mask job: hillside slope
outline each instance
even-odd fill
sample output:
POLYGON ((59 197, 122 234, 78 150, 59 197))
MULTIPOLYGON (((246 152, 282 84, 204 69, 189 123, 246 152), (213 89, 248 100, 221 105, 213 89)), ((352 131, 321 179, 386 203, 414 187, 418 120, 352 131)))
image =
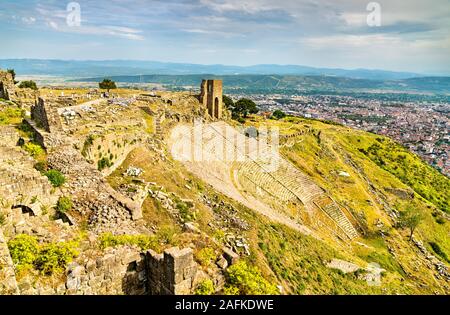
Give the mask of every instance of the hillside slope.
MULTIPOLYGON (((45 150, 33 142, 35 138, 21 121, 25 114, 12 103, 1 102, 0 121, 4 152, 16 151, 31 155, 32 159, 64 171, 67 178, 61 188, 50 189, 49 194, 66 194, 73 199, 73 207, 65 212, 72 224, 55 219, 60 202, 41 208, 43 214, 30 215, 10 204, 0 203, 0 211, 7 216, 1 227, 15 266, 8 262, 8 277, 12 275, 21 293, 64 292, 73 279, 69 269, 61 266, 50 279, 32 265, 14 276, 14 268, 20 266, 10 241, 19 241, 22 233, 31 235, 47 247, 63 239, 80 253, 73 261, 83 265, 87 259, 109 258, 111 250, 123 250, 123 246, 132 246, 134 254, 150 249, 159 253, 174 246, 191 249, 203 275, 220 275, 225 282, 219 292, 247 294, 280 292, 286 294, 450 294, 449 258, 450 254, 449 196, 450 180, 390 139, 373 134, 319 121, 288 117, 281 120, 266 120, 251 116, 243 126, 231 120, 212 122, 196 98, 188 93, 161 92, 156 96, 141 95, 135 99, 129 96, 143 92, 118 89, 120 104, 110 104, 105 100, 86 106, 68 106, 81 114, 61 121, 62 130, 51 135, 68 137, 72 144, 61 149, 45 150), (241 127, 279 127, 279 151, 263 150, 262 157, 279 157, 279 168, 269 171, 263 159, 219 160, 218 149, 222 135, 230 134, 247 147, 263 139, 248 137, 241 127), (170 136, 179 125, 190 128, 195 118, 204 118, 204 147, 191 146, 214 161, 187 161, 178 159, 173 146, 183 148, 183 137, 192 133, 193 129, 184 129, 174 141, 170 136), (141 219, 131 220, 121 212, 122 206, 113 197, 119 194, 142 202, 141 219), (420 213, 421 219, 410 240, 410 230, 399 224, 404 215, 413 211, 420 213), (224 248, 230 248, 243 264, 223 265, 224 248), (27 143, 23 147, 17 146, 20 137, 27 143), (103 187, 103 194, 88 194, 103 187), (242 266, 253 266, 257 271, 242 266)), ((34 163, 23 164, 24 171, 37 173, 34 163)), ((6 159, 0 166, 8 171, 13 165, 6 159)), ((67 293, 85 292, 82 286, 67 293)), ((120 282, 114 292, 124 292, 120 282)), ((57 145, 66 145, 55 138, 50 138, 57 145)), ((236 152, 239 146, 230 146, 229 150, 236 152)), ((41 89, 41 95, 52 92, 41 89)), ((26 183, 34 178, 22 178, 26 183)), ((121 272, 128 272, 126 264, 121 272)), ((28 203, 34 205, 36 197, 28 203)))

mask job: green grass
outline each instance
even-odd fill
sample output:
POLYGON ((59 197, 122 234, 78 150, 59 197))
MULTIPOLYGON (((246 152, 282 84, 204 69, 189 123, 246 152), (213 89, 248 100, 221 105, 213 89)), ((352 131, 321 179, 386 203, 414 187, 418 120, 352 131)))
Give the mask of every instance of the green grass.
POLYGON ((377 137, 368 147, 366 142, 358 148, 363 153, 380 167, 392 174, 414 190, 419 195, 443 211, 450 213, 450 179, 442 175, 436 170, 424 162, 416 155, 411 153, 401 146, 388 138, 382 137, 377 137))
POLYGON ((126 234, 120 235, 114 235, 111 233, 104 233, 99 236, 99 245, 102 250, 108 247, 114 247, 124 245, 133 245, 137 246, 143 250, 152 249, 160 253, 165 247, 170 246, 177 246, 177 233, 176 229, 171 226, 162 226, 155 235, 143 235, 145 234, 131 235, 126 234))
POLYGON ((19 108, 11 106, 12 107, 0 107, 0 125, 16 124, 20 123, 25 115, 25 111, 19 108))

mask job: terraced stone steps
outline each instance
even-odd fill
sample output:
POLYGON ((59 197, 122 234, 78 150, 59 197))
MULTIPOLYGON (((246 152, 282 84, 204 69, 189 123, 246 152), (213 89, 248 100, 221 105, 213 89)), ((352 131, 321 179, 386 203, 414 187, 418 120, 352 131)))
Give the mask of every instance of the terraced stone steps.
MULTIPOLYGON (((267 193, 278 204, 282 205, 298 199, 310 210, 324 211, 313 203, 316 199, 327 198, 327 193, 310 178, 298 169, 277 152, 267 145, 261 145, 256 139, 247 137, 225 123, 219 122, 208 125, 203 125, 201 129, 190 128, 188 132, 175 139, 175 146, 181 148, 189 146, 190 149, 199 150, 202 155, 192 154, 191 158, 196 157, 201 159, 185 162, 196 174, 205 179, 222 192, 246 204, 251 198, 255 202, 255 197, 263 192, 267 193)), ((350 239, 357 236, 356 230, 352 227, 350 222, 342 211, 338 208, 328 210, 331 214, 327 214, 340 228, 339 233, 347 235, 350 239)), ((264 213, 276 211, 264 204, 264 213)), ((280 215, 286 217, 286 213, 280 213, 275 216, 281 219, 280 215)))
POLYGON ((358 233, 352 224, 349 219, 339 207, 337 203, 331 199, 327 198, 323 198, 315 202, 317 206, 323 210, 326 213, 334 220, 350 239, 358 237, 358 233))

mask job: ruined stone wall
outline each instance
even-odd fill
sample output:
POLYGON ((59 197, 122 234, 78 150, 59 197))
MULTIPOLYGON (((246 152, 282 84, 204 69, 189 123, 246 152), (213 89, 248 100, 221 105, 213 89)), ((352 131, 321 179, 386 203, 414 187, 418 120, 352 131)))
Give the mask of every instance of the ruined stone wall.
POLYGON ((111 174, 117 167, 121 165, 128 155, 141 141, 140 136, 137 134, 112 132, 107 134, 96 137, 88 147, 83 147, 82 153, 85 158, 97 165, 98 161, 103 158, 107 158, 112 165, 100 171, 105 176, 111 174))
MULTIPOLYGON (((192 294, 199 277, 202 273, 193 258, 192 249, 188 248, 180 250, 176 247, 168 249, 162 254, 158 254, 151 250, 146 253, 141 251, 138 247, 130 246, 122 246, 115 248, 108 248, 104 254, 96 258, 89 257, 85 259, 81 258, 69 265, 66 272, 67 276, 66 281, 54 287, 46 287, 43 283, 36 286, 20 284, 18 288, 22 287, 21 294, 39 294, 45 292, 46 294, 77 295, 85 294, 92 295, 157 295, 192 294)), ((18 292, 15 278, 10 277, 10 281, 6 284, 10 285, 13 291, 18 292)), ((0 252, 2 243, 0 237, 0 252)), ((6 292, 0 290, 0 294, 6 292)))
POLYGON ((0 98, 2 98, 8 100, 13 100, 10 98, 14 98, 15 87, 14 82, 14 81, 11 74, 6 71, 0 71, 0 98))
POLYGON ((15 276, 14 266, 9 252, 5 238, 4 238, 2 229, 0 227, 0 294, 18 294, 19 292, 15 276))
POLYGON ((67 279, 65 285, 65 290, 61 294, 97 294, 119 295, 123 294, 128 295, 143 295, 148 293, 147 288, 147 273, 145 261, 145 255, 141 254, 140 249, 133 247, 122 246, 114 249, 110 249, 105 255, 94 260, 92 258, 83 264, 72 263, 69 267, 67 273, 67 279))
MULTIPOLYGON (((34 168, 35 160, 22 150, 16 144, 21 137, 15 128, 10 126, 0 126, 0 133, 3 135, 0 138, 0 200, 2 204, 12 206, 27 206, 36 215, 40 214, 42 205, 52 206, 56 204, 58 197, 57 193, 54 193, 53 188, 47 178, 34 168)), ((2 205, 0 206, 1 211, 2 205)))
POLYGON ((52 132, 62 130, 62 126, 57 110, 58 105, 42 98, 38 98, 38 100, 35 105, 31 107, 31 118, 37 123, 38 127, 43 128, 46 132, 52 132))
POLYGON ((150 249, 147 253, 147 265, 149 284, 149 294, 155 295, 188 294, 192 294, 195 284, 198 271, 198 266, 193 257, 193 252, 191 248, 187 248, 180 250, 177 247, 166 250, 163 254, 158 254, 150 249))
POLYGON ((108 248, 105 253, 97 257, 91 254, 87 257, 82 257, 69 265, 66 271, 66 281, 52 284, 47 282, 32 283, 26 279, 18 283, 15 277, 13 265, 6 242, 0 229, 0 262, 1 266, 0 273, 0 294, 47 294, 70 295, 158 295, 193 294, 196 286, 199 282, 207 277, 205 273, 199 269, 198 264, 194 261, 192 248, 179 249, 176 247, 165 250, 163 254, 158 254, 151 250, 143 252, 136 246, 122 246, 115 248, 108 248))

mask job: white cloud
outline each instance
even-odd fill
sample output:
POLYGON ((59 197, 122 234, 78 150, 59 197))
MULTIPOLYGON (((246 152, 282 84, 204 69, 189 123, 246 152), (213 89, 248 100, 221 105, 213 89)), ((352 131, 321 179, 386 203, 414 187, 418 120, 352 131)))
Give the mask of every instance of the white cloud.
POLYGON ((338 35, 318 37, 300 39, 300 42, 305 45, 315 49, 325 49, 344 48, 369 47, 399 44, 401 41, 401 39, 392 36, 388 36, 381 34, 375 34, 371 35, 338 35))
POLYGON ((213 10, 218 12, 237 11, 243 11, 249 13, 254 13, 274 9, 279 6, 270 4, 273 1, 259 0, 229 0, 225 1, 211 0, 200 0, 200 3, 207 7, 211 8, 213 10))
POLYGON ((30 25, 35 23, 36 22, 36 18, 32 17, 22 17, 22 19, 21 19, 23 23, 30 25))
POLYGON ((105 26, 105 28, 118 32, 123 33, 129 33, 133 34, 142 33, 142 31, 141 30, 128 27, 118 26, 105 26))
POLYGON ((47 21, 47 25, 51 28, 55 30, 59 30, 58 24, 56 22, 52 21, 47 21))
POLYGON ((245 35, 244 34, 229 32, 222 31, 210 29, 206 29, 196 28, 192 29, 188 28, 186 29, 182 29, 182 31, 189 33, 197 34, 210 35, 217 35, 225 37, 231 37, 235 36, 240 37, 245 37, 245 35))
POLYGON ((365 13, 358 13, 346 12, 341 15, 342 18, 345 22, 347 26, 363 26, 367 24, 367 14, 365 13))

